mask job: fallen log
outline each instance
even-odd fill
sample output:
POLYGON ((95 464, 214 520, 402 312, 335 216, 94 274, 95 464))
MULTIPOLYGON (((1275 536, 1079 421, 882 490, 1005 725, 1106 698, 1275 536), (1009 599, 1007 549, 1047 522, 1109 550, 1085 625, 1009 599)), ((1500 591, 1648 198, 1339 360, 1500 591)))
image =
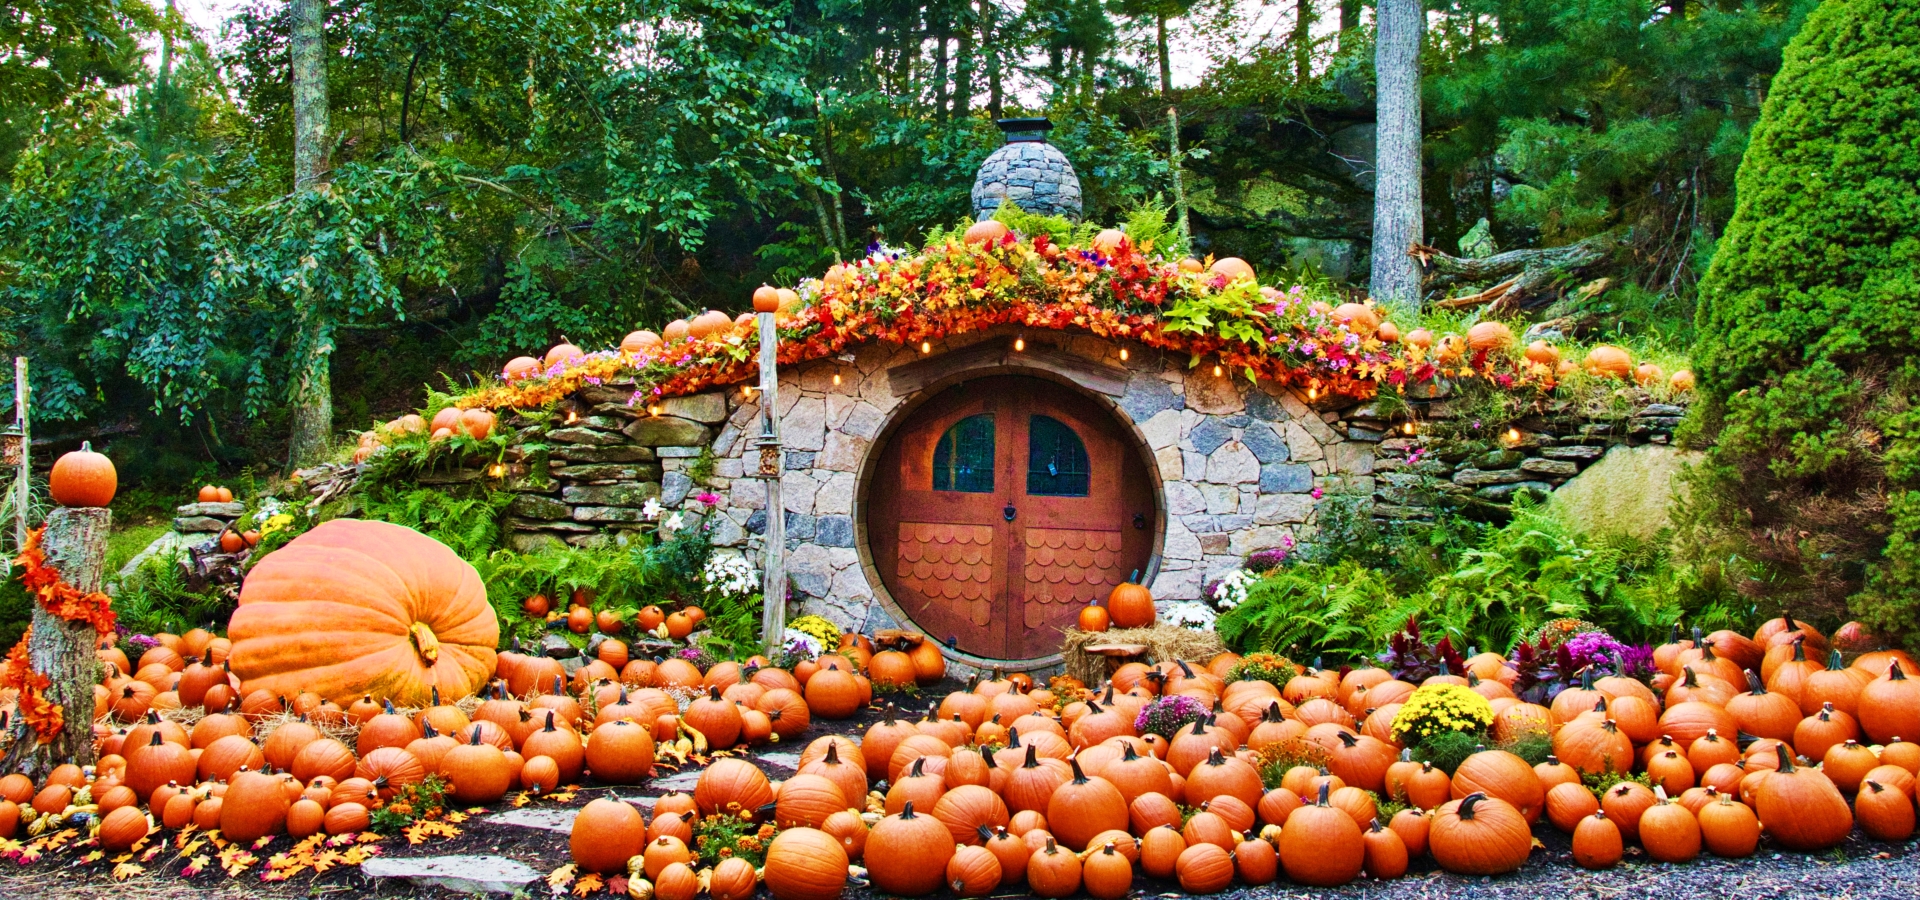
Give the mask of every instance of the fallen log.
POLYGON ((1482 258, 1457 257, 1425 245, 1415 245, 1409 253, 1420 261, 1424 272, 1423 287, 1429 294, 1461 285, 1478 285, 1493 282, 1493 286, 1468 295, 1435 301, 1440 308, 1464 308, 1491 303, 1493 311, 1511 311, 1542 306, 1560 297, 1565 287, 1582 273, 1611 259, 1620 242, 1616 235, 1608 231, 1562 247, 1513 250, 1482 258))

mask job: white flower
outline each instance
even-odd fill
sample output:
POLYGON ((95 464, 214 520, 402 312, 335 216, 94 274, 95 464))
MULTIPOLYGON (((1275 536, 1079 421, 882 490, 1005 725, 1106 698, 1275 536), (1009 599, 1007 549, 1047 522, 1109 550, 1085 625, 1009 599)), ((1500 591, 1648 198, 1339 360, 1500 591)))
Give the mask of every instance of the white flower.
POLYGON ((1217 616, 1213 611, 1202 604, 1196 603, 1170 604, 1168 611, 1168 621, 1172 624, 1197 630, 1213 630, 1217 616))
POLYGON ((658 520, 665 508, 659 502, 657 498, 649 498, 643 506, 642 511, 643 515, 647 520, 652 521, 658 520))
POLYGON ((1230 610, 1245 602, 1248 595, 1248 588, 1259 580, 1259 575, 1244 569, 1237 569, 1225 574, 1211 592, 1211 597, 1218 608, 1222 610, 1230 610))
POLYGON ((704 592, 727 597, 748 597, 760 588, 760 575, 743 556, 733 553, 724 553, 711 556, 703 568, 704 592))
POLYGON ((819 640, 811 635, 788 627, 783 633, 782 644, 791 650, 798 651, 809 657, 816 657, 821 654, 823 648, 819 640))
POLYGON ((679 530, 683 526, 684 522, 681 512, 676 511, 669 515, 663 524, 663 529, 670 532, 679 530))

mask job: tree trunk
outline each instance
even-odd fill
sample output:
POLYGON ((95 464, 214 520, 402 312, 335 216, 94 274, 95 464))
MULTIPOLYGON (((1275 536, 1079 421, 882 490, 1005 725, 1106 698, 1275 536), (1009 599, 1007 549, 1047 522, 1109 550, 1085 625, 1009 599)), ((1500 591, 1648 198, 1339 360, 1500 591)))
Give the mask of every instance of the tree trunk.
MULTIPOLYGON (((323 187, 328 171, 328 100, 324 31, 327 8, 326 0, 291 0, 291 63, 294 122, 294 185, 296 192, 323 187)), ((324 454, 331 436, 330 341, 327 316, 308 296, 299 300, 306 308, 298 310, 291 405, 290 466, 296 467, 312 464, 324 454)))
POLYGON ((955 84, 949 108, 950 115, 964 118, 970 111, 977 65, 975 36, 970 10, 962 3, 959 22, 960 30, 958 39, 955 84))
POLYGON ((994 30, 995 25, 993 0, 979 0, 981 47, 985 57, 988 91, 988 109, 991 116, 996 119, 1003 117, 1003 105, 1001 60, 994 30))
POLYGON ((1348 33, 1360 27, 1361 21, 1362 4, 1361 0, 1340 0, 1339 11, 1339 25, 1341 48, 1345 49, 1348 33))
MULTIPOLYGON (((14 740, 0 771, 22 773, 39 782, 55 767, 66 762, 84 766, 94 762, 93 735, 94 686, 100 682, 100 665, 94 653, 98 636, 90 622, 64 620, 35 603, 28 657, 33 669, 50 680, 46 698, 63 709, 64 728, 51 742, 39 743, 27 723, 17 721, 12 730, 14 740)), ((107 508, 56 508, 50 511, 42 541, 48 564, 58 571, 63 581, 83 592, 100 591, 103 585, 107 539, 112 516, 107 508)))
POLYGON ((1179 122, 1176 107, 1169 106, 1167 114, 1170 150, 1170 170, 1176 215, 1176 226, 1183 243, 1189 245, 1191 239, 1188 203, 1184 190, 1182 171, 1182 155, 1179 143, 1179 122))
POLYGON ((1311 27, 1315 17, 1312 0, 1295 0, 1295 21, 1291 39, 1294 49, 1296 82, 1303 85, 1310 80, 1312 73, 1312 40, 1311 27))
POLYGON ((952 86, 949 77, 949 63, 950 25, 943 22, 933 36, 937 46, 933 76, 934 102, 937 119, 945 120, 948 112, 952 86))
POLYGON ((1377 92, 1377 155, 1370 291, 1375 300, 1404 308, 1417 308, 1421 298, 1420 268, 1408 252, 1423 240, 1421 177, 1421 100, 1419 58, 1424 24, 1422 0, 1381 0, 1377 8, 1378 22, 1375 56, 1377 92))
POLYGON ((1167 31, 1167 16, 1163 13, 1156 13, 1156 46, 1161 96, 1163 100, 1170 98, 1171 88, 1170 52, 1167 31))

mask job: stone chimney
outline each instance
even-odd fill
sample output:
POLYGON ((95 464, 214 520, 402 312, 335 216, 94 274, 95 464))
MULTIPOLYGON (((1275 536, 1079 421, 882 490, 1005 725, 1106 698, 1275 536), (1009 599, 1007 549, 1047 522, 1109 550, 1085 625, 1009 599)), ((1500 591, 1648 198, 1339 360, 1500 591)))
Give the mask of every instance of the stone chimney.
POLYGON ((996 122, 1006 135, 1006 144, 990 155, 980 167, 971 194, 974 218, 981 220, 991 217, 1005 199, 1029 213, 1043 215, 1062 215, 1077 222, 1083 213, 1080 183, 1072 164, 1058 148, 1047 142, 1045 134, 1054 127, 1049 119, 1031 118, 1000 119, 996 122))

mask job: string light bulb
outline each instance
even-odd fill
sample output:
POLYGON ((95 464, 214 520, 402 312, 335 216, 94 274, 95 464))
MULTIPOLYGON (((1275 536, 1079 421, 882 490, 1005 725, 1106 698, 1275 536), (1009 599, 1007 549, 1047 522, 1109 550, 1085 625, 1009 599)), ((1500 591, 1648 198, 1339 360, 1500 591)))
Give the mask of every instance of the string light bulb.
POLYGON ((1404 423, 1402 427, 1403 433, 1410 436, 1415 434, 1415 425, 1411 421, 1404 423))
POLYGON ((931 346, 930 341, 923 340, 920 345, 920 349, 923 354, 929 354, 931 351, 931 346))
POLYGON ((1025 351, 1025 342, 1023 336, 1019 336, 1014 343, 1014 349, 1018 352, 1025 351))
POLYGON ((650 416, 658 416, 661 411, 661 407, 657 404, 650 404, 648 407, 648 412, 650 416))
POLYGON ((566 420, 565 420, 567 424, 572 424, 578 422, 578 416, 577 411, 569 410, 566 420))
POLYGON ((489 467, 488 471, 488 475, 496 479, 503 478, 506 473, 506 468, 503 463, 496 462, 489 467))
POLYGON ((1519 443, 1522 438, 1521 433, 1515 428, 1509 428, 1506 434, 1506 437, 1509 443, 1519 443))
POLYGON ((744 399, 751 399, 753 391, 752 385, 742 385, 741 391, 744 399))
POLYGON ((1310 387, 1307 393, 1308 398, 1310 402, 1318 399, 1318 392, 1317 387, 1310 387))
POLYGON ((1119 351, 1119 357, 1123 362, 1128 360, 1130 355, 1128 349, 1123 347, 1119 351))
POLYGON ((832 383, 836 386, 840 386, 842 383, 842 375, 836 371, 832 376, 832 383))

